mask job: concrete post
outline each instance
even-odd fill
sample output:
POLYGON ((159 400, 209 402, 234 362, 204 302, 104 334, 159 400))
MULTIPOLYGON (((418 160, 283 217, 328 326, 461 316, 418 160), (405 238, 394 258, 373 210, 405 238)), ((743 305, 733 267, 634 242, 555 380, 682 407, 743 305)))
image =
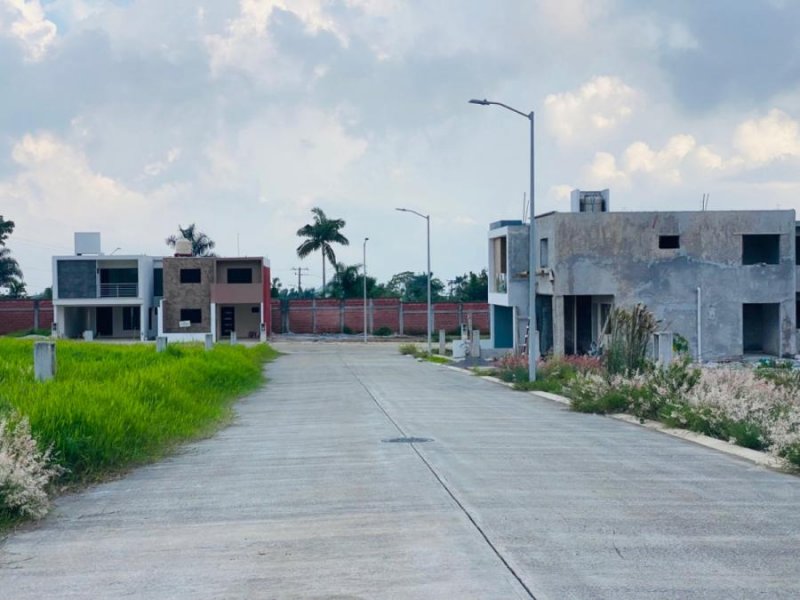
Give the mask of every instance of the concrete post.
POLYGON ((316 298, 312 298, 311 310, 312 312, 311 316, 312 328, 312 334, 316 334, 317 324, 317 311, 316 298))
POLYGON ((205 336, 204 340, 205 348, 206 351, 212 350, 214 346, 213 334, 209 333, 208 332, 205 336))
POLYGON ((371 334, 374 334, 374 323, 375 309, 374 300, 370 298, 369 300, 368 323, 368 329, 371 334))
POLYGON ((38 330, 40 327, 40 305, 38 299, 33 299, 33 326, 34 330, 38 330))
POLYGON ((236 331, 231 331, 230 334, 230 343, 231 345, 235 345, 238 343, 236 331))
POLYGON ((673 332, 656 332, 653 337, 653 346, 654 358, 658 366, 662 368, 667 368, 673 359, 673 332))
POLYGON ((56 351, 54 342, 36 342, 34 345, 34 372, 36 381, 46 381, 54 378, 56 371, 56 351))
POLYGON ((163 336, 156 337, 156 348, 157 352, 164 352, 167 348, 168 342, 168 338, 163 336))
POLYGON ((446 333, 445 329, 439 329, 439 355, 443 357, 446 353, 446 333))
POLYGON ((480 339, 480 330, 474 329, 472 331, 471 350, 470 355, 474 358, 478 358, 481 356, 480 339))
POLYGON ((404 335, 404 329, 403 306, 403 302, 399 300, 398 305, 398 316, 399 324, 398 331, 399 335, 404 335))

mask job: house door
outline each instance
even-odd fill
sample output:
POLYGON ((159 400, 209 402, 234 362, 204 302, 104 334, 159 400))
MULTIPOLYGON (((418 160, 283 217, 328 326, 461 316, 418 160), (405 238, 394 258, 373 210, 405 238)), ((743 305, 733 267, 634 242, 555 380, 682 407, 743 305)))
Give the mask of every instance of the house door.
POLYGON ((97 336, 106 336, 110 337, 113 336, 113 307, 96 307, 97 331, 97 336))
POLYGON ((235 331, 235 306, 223 306, 221 309, 221 337, 228 337, 232 331, 235 331))

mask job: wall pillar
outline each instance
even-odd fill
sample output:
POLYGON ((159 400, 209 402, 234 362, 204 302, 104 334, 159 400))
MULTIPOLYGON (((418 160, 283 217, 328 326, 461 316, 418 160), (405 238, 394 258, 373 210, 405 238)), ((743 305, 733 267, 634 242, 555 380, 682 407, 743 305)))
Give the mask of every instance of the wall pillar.
POLYGON ((564 295, 553 295, 553 354, 556 356, 563 356, 565 351, 564 322, 564 295))

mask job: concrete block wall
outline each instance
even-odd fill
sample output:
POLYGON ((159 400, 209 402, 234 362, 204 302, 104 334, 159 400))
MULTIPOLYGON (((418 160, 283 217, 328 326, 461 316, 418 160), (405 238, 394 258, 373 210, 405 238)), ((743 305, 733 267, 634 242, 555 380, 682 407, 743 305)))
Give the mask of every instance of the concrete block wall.
POLYGON ((35 324, 35 314, 38 306, 39 315, 38 320, 39 328, 48 329, 52 326, 54 313, 51 300, 39 300, 25 299, 23 300, 0 300, 0 335, 32 329, 35 324))
MULTIPOLYGON (((358 298, 343 301, 335 299, 298 300, 282 301, 273 298, 271 302, 273 333, 284 332, 287 324, 289 332, 302 334, 319 333, 341 333, 344 326, 354 333, 363 332, 363 300, 358 298)), ((427 303, 402 303, 395 298, 368 299, 368 320, 371 332, 386 326, 394 333, 401 332, 401 317, 403 333, 415 335, 427 333, 427 303)), ((433 303, 434 330, 443 328, 450 332, 457 330, 472 317, 473 327, 485 332, 490 331, 488 303, 445 303, 433 303)))

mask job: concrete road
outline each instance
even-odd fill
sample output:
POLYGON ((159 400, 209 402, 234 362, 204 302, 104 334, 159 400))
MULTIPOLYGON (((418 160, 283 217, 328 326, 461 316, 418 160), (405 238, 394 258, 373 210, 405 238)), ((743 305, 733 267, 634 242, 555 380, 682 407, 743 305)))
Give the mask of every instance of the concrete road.
POLYGON ((571 413, 562 406, 437 366, 400 356, 391 344, 280 344, 288 354, 268 367, 269 386, 239 403, 236 423, 213 438, 192 445, 171 459, 58 502, 55 512, 41 526, 13 535, 0 549, 0 598, 232 598, 633 599, 800 598, 800 479, 770 471, 693 444, 610 419, 571 413), (411 444, 385 441, 408 435, 432 440, 411 444))

